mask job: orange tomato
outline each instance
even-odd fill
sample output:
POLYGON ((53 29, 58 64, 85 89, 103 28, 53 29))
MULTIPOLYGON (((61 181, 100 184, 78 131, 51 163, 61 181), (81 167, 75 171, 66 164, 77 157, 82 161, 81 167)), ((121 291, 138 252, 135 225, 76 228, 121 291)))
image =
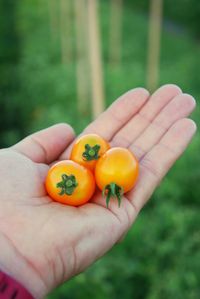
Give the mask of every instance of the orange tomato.
POLYGON ((49 170, 47 175, 45 184, 47 192, 52 199, 61 203, 74 206, 78 206, 83 204, 89 201, 93 194, 95 190, 95 182, 93 174, 86 168, 72 161, 68 160, 63 161, 59 162, 52 166, 49 170))
POLYGON ((95 177, 97 185, 103 192, 107 197, 107 206, 111 197, 116 197, 120 206, 121 198, 122 194, 127 192, 131 190, 135 184, 138 176, 139 170, 139 166, 138 162, 136 158, 128 149, 117 147, 108 150, 98 161, 96 165, 95 172, 95 177))
POLYGON ((77 139, 77 140, 73 146, 71 153, 70 159, 86 167, 92 171, 94 171, 97 161, 110 147, 109 143, 104 140, 103 138, 96 134, 86 134, 88 135, 84 135, 77 139))

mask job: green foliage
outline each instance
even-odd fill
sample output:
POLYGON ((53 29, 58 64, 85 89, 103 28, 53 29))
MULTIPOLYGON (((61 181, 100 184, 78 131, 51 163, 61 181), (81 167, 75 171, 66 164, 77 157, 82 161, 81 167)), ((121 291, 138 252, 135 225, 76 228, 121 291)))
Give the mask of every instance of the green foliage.
POLYGON ((1 17, 0 20, 0 45, 1 43, 0 52, 0 105, 1 109, 0 126, 0 142, 4 147, 9 140, 16 141, 19 137, 19 131, 21 131, 21 122, 23 122, 23 116, 20 112, 18 104, 16 100, 16 95, 19 89, 18 70, 17 64, 18 64, 20 52, 20 43, 18 35, 16 28, 16 3, 10 0, 8 1, 1 1, 0 4, 1 17), (19 116, 22 119, 19 122, 19 116), (19 127, 16 131, 15 127, 19 127))
MULTIPOLYGON (((183 27, 189 31, 196 37, 200 38, 200 4, 199 0, 163 0, 163 13, 165 20, 166 20, 165 25, 169 27, 174 27, 174 30, 182 31, 183 27)), ((150 1, 148 0, 127 0, 127 5, 129 5, 132 9, 141 11, 146 13, 147 14, 149 10, 150 6, 150 1)))
POLYGON ((142 298, 153 299, 184 298, 199 299, 200 279, 199 273, 200 259, 199 245, 200 247, 199 230, 200 220, 195 208, 185 208, 178 205, 174 204, 171 198, 159 198, 159 201, 155 200, 154 206, 141 214, 138 220, 123 242, 115 246, 113 250, 84 273, 80 275, 64 285, 52 294, 49 298, 72 298, 81 299, 91 297, 99 299, 112 299, 131 298, 138 299, 142 298))
MULTIPOLYGON (((85 272, 64 285, 51 294, 48 298, 83 299, 90 297, 97 299, 166 299, 177 298, 198 299, 200 292, 200 243, 199 234, 200 220, 199 216, 200 178, 200 140, 199 133, 184 156, 177 163, 141 214, 138 220, 122 243, 116 245, 112 251, 85 272)), ((7 0, 0 0, 0 10, 3 17, 0 26, 1 35, 0 62, 0 86, 1 90, 0 103, 1 110, 0 127, 0 140, 1 146, 9 146, 25 135, 58 122, 69 122, 79 133, 91 119, 89 104, 86 115, 78 115, 76 108, 76 63, 72 61, 67 67, 61 64, 59 27, 56 41, 52 40, 49 27, 48 1, 24 0, 15 1, 7 0)), ((147 1, 126 1, 123 22, 123 35, 122 64, 114 67, 108 64, 108 51, 109 1, 101 1, 100 11, 101 19, 101 31, 103 39, 104 75, 105 82, 107 105, 125 91, 138 86, 145 86, 148 26, 147 15, 134 10, 138 2, 143 9, 147 9, 147 1)), ((172 82, 178 84, 184 91, 192 94, 198 99, 200 95, 200 76, 198 75, 200 67, 200 50, 199 46, 190 34, 185 32, 181 33, 164 27, 162 41, 160 84, 172 82)), ((175 1, 167 0, 166 16, 174 20, 182 22, 179 16, 181 12, 188 20, 198 13, 198 3, 194 1, 175 1), (179 12, 178 7, 182 8, 179 12)), ((199 107, 193 116, 199 125, 199 107)), ((193 25, 197 31, 197 25, 193 25)), ((73 46, 75 37, 73 34, 73 46)))

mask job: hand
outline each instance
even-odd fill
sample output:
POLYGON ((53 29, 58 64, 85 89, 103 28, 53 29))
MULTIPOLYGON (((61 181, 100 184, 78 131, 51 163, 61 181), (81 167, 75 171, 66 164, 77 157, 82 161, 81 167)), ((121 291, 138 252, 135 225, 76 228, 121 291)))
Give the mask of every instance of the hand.
POLYGON ((173 85, 166 85, 158 90, 150 97, 145 89, 140 88, 130 91, 118 99, 96 120, 87 127, 83 133, 95 132, 109 141, 112 146, 120 146, 127 147, 135 153, 140 162, 140 175, 136 187, 124 197, 120 209, 116 200, 111 200, 108 210, 100 192, 87 204, 77 208, 62 205, 51 200, 47 195, 44 188, 44 180, 50 164, 59 159, 68 159, 70 148, 69 144, 73 141, 74 137, 73 131, 68 125, 60 124, 34 134, 26 138, 14 146, 0 151, 0 195, 0 268, 7 272, 27 287, 36 298, 42 298, 55 287, 83 270, 106 252, 123 237, 135 220, 138 214, 164 176, 173 164, 186 148, 196 130, 196 126, 192 120, 186 118, 195 107, 195 100, 189 95, 183 94, 179 88, 173 85))

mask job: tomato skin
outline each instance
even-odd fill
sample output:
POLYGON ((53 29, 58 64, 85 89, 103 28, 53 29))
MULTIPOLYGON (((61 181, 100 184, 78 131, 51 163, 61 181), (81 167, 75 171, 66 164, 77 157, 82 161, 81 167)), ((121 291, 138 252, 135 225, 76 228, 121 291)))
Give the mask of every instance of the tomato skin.
POLYGON ((139 165, 137 160, 135 156, 127 149, 118 147, 115 147, 108 150, 98 161, 96 165, 95 174, 96 183, 100 190, 104 190, 107 185, 114 183, 123 189, 123 194, 131 190, 135 184, 139 173, 139 165))
POLYGON ((86 167, 92 171, 94 171, 96 164, 98 160, 94 160, 86 161, 88 160, 84 159, 83 154, 85 151, 85 147, 87 144, 92 147, 96 146, 94 145, 99 145, 100 147, 98 154, 101 157, 110 147, 109 143, 103 139, 103 138, 96 134, 88 134, 82 136, 76 140, 75 144, 74 144, 71 152, 70 159, 86 167))
POLYGON ((78 206, 88 202, 94 193, 95 189, 95 180, 93 174, 86 168, 72 161, 68 160, 64 160, 57 163, 52 166, 49 170, 46 179, 45 184, 46 190, 49 195, 52 199, 61 203, 73 206, 78 206), (62 195, 59 194, 61 190, 56 186, 62 179, 63 174, 69 175, 74 175, 77 183, 78 184, 71 195, 66 194, 62 195))

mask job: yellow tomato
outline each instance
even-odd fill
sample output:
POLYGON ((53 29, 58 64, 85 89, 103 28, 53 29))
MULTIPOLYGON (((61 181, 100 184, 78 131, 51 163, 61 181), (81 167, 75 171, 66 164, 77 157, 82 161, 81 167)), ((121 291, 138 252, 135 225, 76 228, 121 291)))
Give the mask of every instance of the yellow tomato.
POLYGON ((138 162, 136 158, 128 149, 117 147, 108 150, 98 161, 95 170, 95 177, 97 185, 107 196, 107 206, 111 197, 117 197, 120 206, 120 204, 122 194, 127 192, 131 190, 135 184, 138 176, 139 170, 139 166, 138 162))
POLYGON ((74 162, 69 160, 64 160, 66 161, 61 161, 52 166, 49 170, 47 175, 45 184, 47 192, 52 199, 61 203, 74 206, 78 206, 83 204, 90 200, 95 190, 95 180, 93 174, 86 168, 74 162))
POLYGON ((84 135, 77 139, 77 140, 73 146, 71 153, 70 159, 86 167, 92 171, 94 171, 97 161, 110 147, 109 143, 103 139, 103 138, 96 134, 86 134, 88 135, 84 135))

